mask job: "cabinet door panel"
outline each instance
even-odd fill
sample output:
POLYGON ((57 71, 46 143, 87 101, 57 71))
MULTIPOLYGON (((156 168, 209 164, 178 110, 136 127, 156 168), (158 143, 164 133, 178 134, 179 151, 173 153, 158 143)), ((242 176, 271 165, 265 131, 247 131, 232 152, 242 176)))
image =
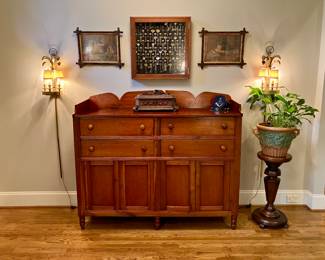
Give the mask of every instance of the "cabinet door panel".
POLYGON ((153 163, 144 161, 130 161, 128 162, 120 162, 120 170, 121 190, 120 188, 121 196, 121 208, 123 209, 138 210, 143 210, 152 208, 152 189, 153 163))
POLYGON ((196 206, 197 210, 224 210, 227 206, 228 202, 229 172, 227 175, 227 170, 228 164, 221 161, 220 162, 216 161, 208 162, 197 162, 196 169, 196 206))
POLYGON ((193 162, 187 161, 167 161, 162 163, 162 167, 161 176, 162 179, 161 184, 162 209, 173 210, 188 211, 192 209, 195 205, 195 195, 194 191, 195 179, 195 166, 193 162))
POLYGON ((117 174, 113 162, 87 162, 86 179, 86 189, 87 209, 91 210, 94 209, 112 209, 117 208, 116 193, 116 187, 115 186, 117 174))

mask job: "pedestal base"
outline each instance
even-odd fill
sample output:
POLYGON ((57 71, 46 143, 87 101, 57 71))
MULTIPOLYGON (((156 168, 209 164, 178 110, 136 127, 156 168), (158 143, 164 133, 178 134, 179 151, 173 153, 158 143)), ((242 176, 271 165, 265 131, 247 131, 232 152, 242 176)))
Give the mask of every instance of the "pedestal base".
POLYGON ((286 215, 281 211, 277 209, 275 209, 272 211, 268 211, 264 208, 256 208, 252 214, 252 216, 253 220, 262 228, 277 228, 288 227, 287 221, 288 222, 286 215))

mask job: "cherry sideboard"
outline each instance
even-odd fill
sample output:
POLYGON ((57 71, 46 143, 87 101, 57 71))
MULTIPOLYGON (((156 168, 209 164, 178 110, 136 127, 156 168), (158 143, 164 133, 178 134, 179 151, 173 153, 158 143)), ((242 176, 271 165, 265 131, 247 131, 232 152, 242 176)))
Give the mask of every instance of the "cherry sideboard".
POLYGON ((85 229, 85 216, 154 216, 156 229, 160 224, 160 217, 179 216, 231 216, 231 228, 236 228, 239 191, 241 138, 241 118, 240 105, 232 100, 229 95, 224 95, 231 105, 231 112, 217 113, 209 110, 213 97, 221 94, 210 92, 203 92, 195 98, 189 91, 165 91, 174 95, 180 108, 175 112, 133 112, 135 96, 142 92, 127 92, 120 99, 111 93, 96 95, 75 106, 75 112, 73 116, 78 206, 79 219, 81 228, 85 229))

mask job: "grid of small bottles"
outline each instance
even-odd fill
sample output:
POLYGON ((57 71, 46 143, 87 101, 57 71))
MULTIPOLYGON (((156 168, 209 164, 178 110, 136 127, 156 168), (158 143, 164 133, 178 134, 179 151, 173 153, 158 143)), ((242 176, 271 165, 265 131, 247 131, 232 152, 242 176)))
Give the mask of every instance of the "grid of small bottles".
POLYGON ((137 73, 144 74, 173 74, 184 73, 185 69, 185 40, 186 32, 185 23, 181 22, 154 22, 150 23, 136 23, 136 55, 137 73))

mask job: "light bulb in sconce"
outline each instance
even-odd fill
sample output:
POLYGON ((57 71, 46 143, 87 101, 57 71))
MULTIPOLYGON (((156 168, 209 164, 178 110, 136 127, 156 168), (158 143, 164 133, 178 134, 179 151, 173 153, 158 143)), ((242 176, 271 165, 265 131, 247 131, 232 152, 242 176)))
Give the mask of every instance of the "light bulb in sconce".
POLYGON ((50 56, 43 56, 42 59, 43 62, 42 65, 44 67, 43 74, 43 87, 42 94, 44 95, 57 96, 55 97, 60 96, 60 94, 63 84, 63 72, 57 68, 61 65, 60 58, 57 54, 57 50, 53 48, 52 47, 49 51, 50 56))

